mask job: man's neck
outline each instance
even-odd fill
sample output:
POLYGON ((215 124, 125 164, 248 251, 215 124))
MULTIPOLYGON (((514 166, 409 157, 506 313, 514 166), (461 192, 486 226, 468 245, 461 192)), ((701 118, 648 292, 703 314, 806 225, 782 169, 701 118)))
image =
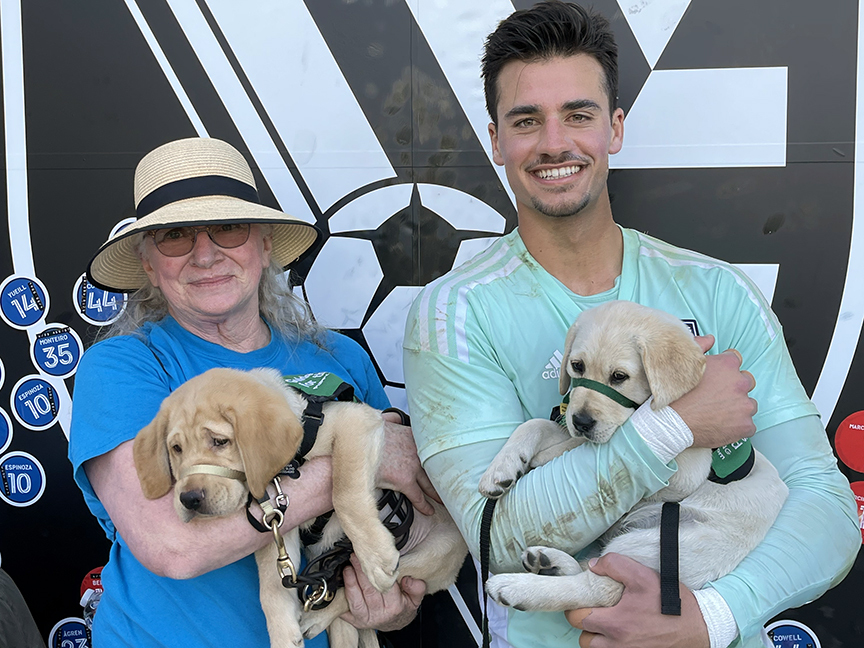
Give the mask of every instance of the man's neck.
POLYGON ((519 214, 520 235, 528 250, 544 269, 555 277, 576 294, 586 296, 594 295, 611 289, 621 272, 623 256, 623 238, 619 229, 612 219, 611 211, 598 214, 580 214, 564 218, 552 218, 536 214, 519 214))

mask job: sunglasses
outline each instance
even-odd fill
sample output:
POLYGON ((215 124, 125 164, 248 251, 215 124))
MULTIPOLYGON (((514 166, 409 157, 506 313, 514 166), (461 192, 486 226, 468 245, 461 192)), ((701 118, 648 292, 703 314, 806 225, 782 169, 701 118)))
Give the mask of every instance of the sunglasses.
POLYGON ((194 248, 199 232, 206 232, 211 241, 220 248, 229 249, 238 247, 246 243, 249 237, 251 227, 250 223, 220 223, 204 226, 189 226, 152 230, 148 232, 159 252, 167 257, 178 257, 190 253, 194 248))

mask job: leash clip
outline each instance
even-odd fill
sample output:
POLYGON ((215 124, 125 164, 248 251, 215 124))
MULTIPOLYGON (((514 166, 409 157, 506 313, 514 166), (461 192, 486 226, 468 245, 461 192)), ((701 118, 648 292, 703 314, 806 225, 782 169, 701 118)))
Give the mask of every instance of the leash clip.
POLYGON ((320 578, 321 585, 318 585, 311 595, 307 592, 312 585, 308 585, 304 588, 302 597, 305 598, 304 606, 304 612, 310 612, 316 606, 322 603, 329 603, 334 598, 335 594, 329 590, 326 579, 320 578))
POLYGON ((280 528, 284 521, 284 514, 278 509, 272 509, 273 514, 266 514, 262 522, 272 532, 278 555, 276 561, 278 575, 283 582, 288 577, 292 583, 297 583, 297 572, 296 568, 287 552, 283 538, 280 532, 280 528))
POLYGON ((289 503, 288 495, 284 493, 281 488, 281 481, 278 475, 273 479, 273 484, 277 494, 275 500, 277 507, 282 510, 286 509, 289 503))
POLYGON ((285 547, 284 540, 280 534, 279 529, 284 521, 284 517, 281 512, 277 510, 276 515, 270 518, 265 518, 264 523, 272 532, 278 555, 276 561, 279 576, 282 581, 289 577, 292 583, 297 583, 297 570, 290 558, 285 547), (272 523, 274 518, 278 518, 278 522, 272 523))

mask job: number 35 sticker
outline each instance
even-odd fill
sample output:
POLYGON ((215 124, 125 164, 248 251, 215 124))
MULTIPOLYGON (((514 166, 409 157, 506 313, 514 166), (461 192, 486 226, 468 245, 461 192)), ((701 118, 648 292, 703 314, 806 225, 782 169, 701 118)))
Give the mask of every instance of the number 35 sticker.
POLYGON ((33 341, 30 351, 32 361, 39 370, 51 376, 65 378, 74 374, 81 356, 82 348, 81 340, 75 331, 69 327, 58 324, 49 324, 46 329, 37 335, 33 341))
POLYGON ((36 458, 25 452, 15 451, 0 458, 0 499, 16 507, 26 507, 40 499, 45 489, 45 473, 43 468, 36 458))

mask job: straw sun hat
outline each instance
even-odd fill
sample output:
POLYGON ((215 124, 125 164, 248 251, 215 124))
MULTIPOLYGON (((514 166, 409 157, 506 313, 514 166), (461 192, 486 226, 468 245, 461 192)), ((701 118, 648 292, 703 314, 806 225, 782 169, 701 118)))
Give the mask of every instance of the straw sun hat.
POLYGON ((131 292, 147 284, 147 278, 135 250, 140 234, 144 231, 177 226, 189 226, 218 223, 268 223, 273 225, 271 259, 283 268, 290 264, 315 243, 320 233, 313 225, 260 204, 254 178, 244 157, 234 148, 221 140, 205 138, 190 138, 170 142, 150 152, 137 165, 134 180, 134 193, 137 221, 116 233, 99 250, 88 265, 87 274, 89 281, 99 288, 120 292, 131 292))

